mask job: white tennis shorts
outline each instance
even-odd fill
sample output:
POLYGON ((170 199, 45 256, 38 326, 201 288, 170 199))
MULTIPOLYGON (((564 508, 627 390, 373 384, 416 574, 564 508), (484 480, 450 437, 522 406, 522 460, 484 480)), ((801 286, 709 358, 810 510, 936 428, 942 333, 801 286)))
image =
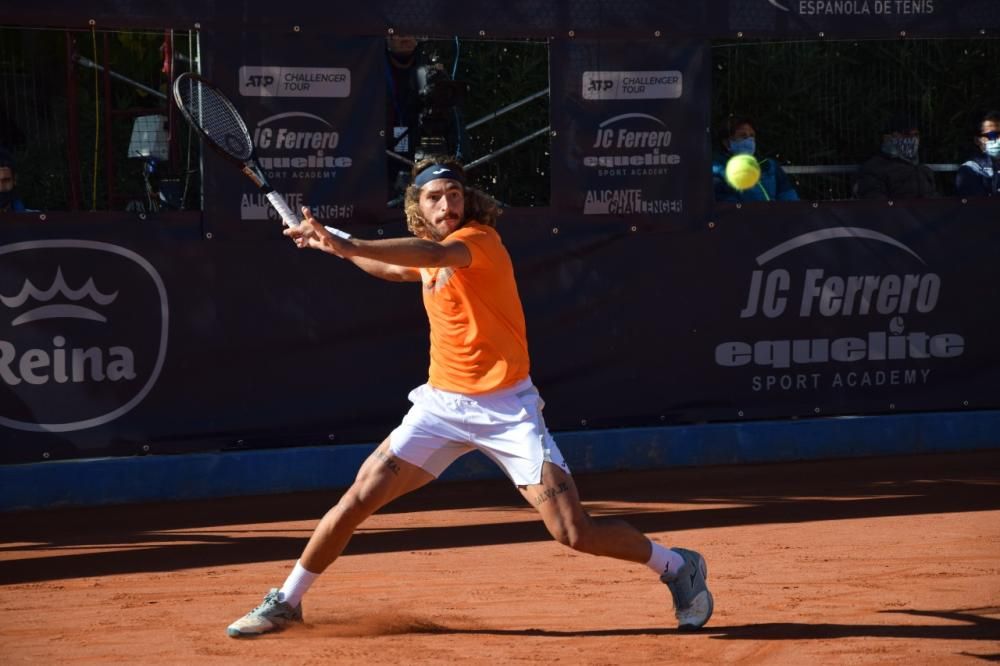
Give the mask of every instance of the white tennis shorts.
POLYGON ((542 415, 544 403, 529 378, 512 387, 485 394, 468 395, 444 391, 425 384, 414 389, 408 396, 413 405, 401 423, 390 435, 390 449, 395 456, 419 467, 437 477, 457 458, 477 448, 495 462, 517 486, 541 483, 542 462, 550 462, 570 473, 562 455, 546 427, 542 415))

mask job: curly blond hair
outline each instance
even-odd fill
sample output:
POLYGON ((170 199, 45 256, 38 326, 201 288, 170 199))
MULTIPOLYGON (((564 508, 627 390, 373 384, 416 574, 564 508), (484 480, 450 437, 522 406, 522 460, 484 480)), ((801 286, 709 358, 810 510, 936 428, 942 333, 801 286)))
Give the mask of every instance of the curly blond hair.
MULTIPOLYGON (((495 227, 501 210, 496 201, 484 192, 467 185, 464 188, 464 198, 465 206, 463 224, 467 221, 472 220, 488 226, 495 227)), ((410 184, 404 193, 404 210, 407 221, 407 228, 415 237, 426 238, 430 236, 426 228, 426 223, 419 209, 419 201, 420 189, 410 184)), ((439 164, 457 172, 465 177, 464 167, 456 158, 448 156, 431 156, 416 162, 411 171, 411 182, 423 169, 432 164, 439 164)))

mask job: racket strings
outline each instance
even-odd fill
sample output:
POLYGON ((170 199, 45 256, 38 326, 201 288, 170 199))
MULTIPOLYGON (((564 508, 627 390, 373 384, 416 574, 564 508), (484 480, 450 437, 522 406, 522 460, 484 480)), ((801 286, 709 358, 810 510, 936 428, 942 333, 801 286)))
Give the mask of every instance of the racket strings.
POLYGON ((194 122, 200 127, 207 137, 219 147, 237 159, 246 160, 252 155, 253 146, 245 125, 229 101, 211 87, 203 85, 201 81, 189 79, 178 86, 179 101, 194 122))

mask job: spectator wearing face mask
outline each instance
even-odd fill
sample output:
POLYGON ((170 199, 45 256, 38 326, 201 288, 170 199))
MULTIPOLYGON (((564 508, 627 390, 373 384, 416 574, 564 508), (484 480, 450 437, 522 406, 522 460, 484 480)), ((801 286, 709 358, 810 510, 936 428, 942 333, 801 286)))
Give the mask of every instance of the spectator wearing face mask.
POLYGON ((977 149, 973 157, 961 165, 956 175, 956 193, 962 197, 979 196, 1000 196, 1000 111, 991 111, 982 118, 974 138, 977 149))
POLYGON ((773 159, 757 157, 761 170, 760 179, 755 186, 747 190, 736 190, 729 185, 724 176, 727 162, 733 155, 744 154, 756 156, 757 149, 755 126, 749 117, 733 115, 727 118, 720 126, 717 133, 719 151, 713 156, 713 178, 715 197, 716 201, 736 202, 759 201, 795 201, 799 198, 792 182, 780 165, 773 159))
POLYGON ((904 115, 896 115, 885 125, 880 152, 861 165, 859 176, 854 186, 854 193, 857 198, 891 200, 930 197, 938 196, 932 170, 919 161, 920 134, 916 120, 904 115))

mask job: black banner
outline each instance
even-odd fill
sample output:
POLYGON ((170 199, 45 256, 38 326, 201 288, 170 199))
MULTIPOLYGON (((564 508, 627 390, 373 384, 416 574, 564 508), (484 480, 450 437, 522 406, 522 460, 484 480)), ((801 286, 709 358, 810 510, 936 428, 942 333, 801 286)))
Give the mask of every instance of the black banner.
MULTIPOLYGON (((710 99, 708 42, 665 36, 693 24, 728 36, 733 30, 790 36, 820 30, 896 30, 901 24, 859 13, 809 14, 805 2, 710 2, 711 14, 697 3, 513 3, 475 15, 476 3, 447 14, 444 3, 354 5, 290 3, 279 22, 248 1, 225 28, 216 5, 206 5, 202 60, 207 76, 231 95, 245 115, 270 180, 292 205, 311 204, 322 219, 366 239, 406 235, 401 212, 385 206, 383 24, 427 29, 427 16, 448 18, 439 29, 467 33, 493 17, 485 36, 515 27, 499 14, 525 18, 522 34, 557 27, 551 46, 552 207, 504 210, 500 230, 514 260, 528 324, 534 379, 547 400, 546 421, 555 431, 748 419, 1000 408, 1000 354, 992 337, 1000 322, 992 290, 1000 277, 997 201, 941 199, 886 204, 859 201, 713 206, 707 130, 710 99), (642 39, 597 41, 602 30, 642 39), (353 17, 338 28, 329 27, 336 16, 353 17)), ((66 458, 381 440, 407 410, 406 391, 427 379, 427 326, 418 287, 377 281, 336 257, 293 249, 263 198, 236 168, 205 152, 205 215, 163 214, 141 222, 124 213, 7 215, 0 234, 0 464, 66 458)), ((981 2, 904 2, 929 10, 905 20, 942 34, 984 17, 981 2)))
MULTIPOLYGON (((554 430, 746 419, 1000 407, 1000 360, 993 333, 1000 325, 992 291, 999 277, 995 204, 941 200, 908 207, 862 203, 761 205, 716 210, 711 224, 683 231, 626 225, 612 219, 512 210, 502 218, 501 232, 513 256, 527 318, 534 377, 548 403, 546 418, 554 430)), ((234 243, 179 239, 155 224, 123 232, 110 226, 80 238, 84 217, 69 215, 40 224, 13 223, 0 250, 0 461, 6 463, 72 457, 381 440, 406 412, 406 391, 426 378, 427 327, 417 287, 377 281, 332 256, 296 250, 279 237, 234 243)), ((384 229, 387 236, 405 234, 402 223, 384 229)))
MULTIPOLYGON (((329 35, 305 39, 295 35, 234 34, 222 33, 213 37, 215 55, 209 77, 231 97, 242 114, 253 139, 259 161, 273 188, 283 195, 293 210, 308 204, 317 216, 334 225, 353 218, 383 214, 386 200, 385 169, 383 115, 372 110, 384 108, 384 40, 376 38, 336 39, 329 35)), ((239 235, 268 233, 279 220, 275 210, 249 179, 212 153, 207 159, 205 193, 206 229, 216 239, 239 235)))
MULTIPOLYGON (((989 0, 728 0, 728 36, 757 37, 802 37, 823 38, 866 37, 925 37, 976 33, 997 28, 997 5, 989 0)), ((718 22, 712 21, 713 28, 722 27, 718 22)))
POLYGON ((699 43, 631 43, 578 40, 556 44, 551 48, 551 64, 554 71, 551 114, 554 120, 553 165, 553 205, 564 211, 587 215, 610 215, 626 218, 656 216, 659 224, 700 217, 707 210, 709 179, 705 170, 697 167, 711 161, 705 131, 710 119, 708 53, 699 43))
POLYGON ((91 1, 84 5, 66 0, 51 0, 35 3, 12 3, 3 9, 5 25, 81 28, 113 29, 148 28, 201 29, 216 32, 263 32, 271 35, 325 32, 339 37, 382 36, 388 33, 497 38, 525 37, 540 38, 601 37, 618 39, 772 37, 802 38, 994 36, 1000 25, 995 0, 711 0, 703 3, 686 0, 618 0, 614 2, 554 2, 550 0, 525 0, 501 3, 483 1, 457 3, 444 0, 383 2, 362 4, 341 1, 289 0, 278 6, 263 0, 225 1, 207 0, 160 3, 114 0, 91 1))

